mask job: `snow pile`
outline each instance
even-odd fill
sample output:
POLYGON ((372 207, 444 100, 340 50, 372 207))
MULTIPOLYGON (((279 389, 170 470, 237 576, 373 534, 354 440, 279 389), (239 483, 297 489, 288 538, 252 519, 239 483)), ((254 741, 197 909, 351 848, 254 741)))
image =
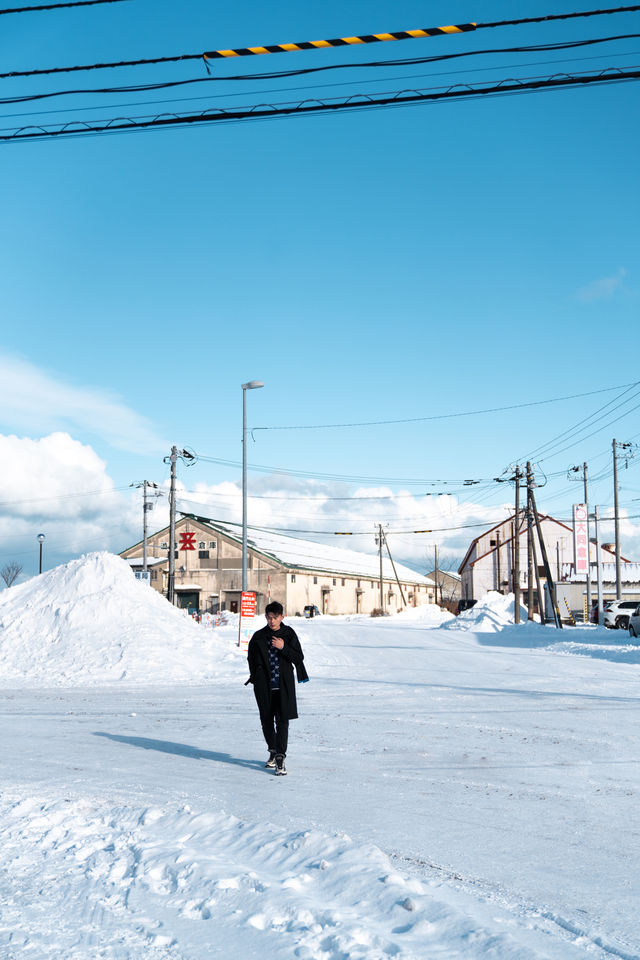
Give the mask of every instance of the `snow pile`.
POLYGON ((400 622, 411 621, 427 627, 440 627, 446 622, 455 621, 455 617, 448 611, 433 603, 421 605, 417 607, 408 607, 396 615, 396 622, 400 622))
MULTIPOLYGON (((489 591, 471 608, 447 623, 443 624, 444 629, 464 630, 476 633, 487 633, 500 631, 509 626, 513 625, 515 621, 515 599, 513 593, 504 595, 495 591, 489 591)), ((526 622, 527 614, 526 609, 521 606, 521 621, 526 622)))
POLYGON ((121 681, 131 684, 198 683, 220 676, 238 675, 245 667, 239 663, 240 654, 233 644, 233 628, 206 630, 147 585, 135 579, 127 563, 115 555, 102 552, 89 554, 0 593, 0 682, 6 684, 106 684, 121 681))

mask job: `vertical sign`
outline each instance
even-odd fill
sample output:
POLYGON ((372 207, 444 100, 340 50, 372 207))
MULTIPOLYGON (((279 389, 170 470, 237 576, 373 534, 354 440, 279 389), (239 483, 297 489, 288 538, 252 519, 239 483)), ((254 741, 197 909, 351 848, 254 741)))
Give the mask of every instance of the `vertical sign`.
POLYGON ((589 547, 587 535, 587 506, 583 503, 573 505, 573 529, 574 551, 574 570, 575 574, 585 575, 589 573, 589 547))
POLYGON ((245 650, 247 649, 250 638, 255 629, 254 625, 256 605, 256 593, 246 591, 241 593, 241 601, 239 625, 239 633, 238 646, 245 650))

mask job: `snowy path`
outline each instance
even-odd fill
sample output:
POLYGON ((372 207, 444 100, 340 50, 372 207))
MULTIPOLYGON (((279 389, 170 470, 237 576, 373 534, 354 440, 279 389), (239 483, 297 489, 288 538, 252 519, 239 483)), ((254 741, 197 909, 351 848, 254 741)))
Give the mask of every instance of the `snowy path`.
POLYGON ((0 745, 1 797, 0 956, 14 959, 195 960, 214 957, 306 957, 314 960, 462 958, 628 958, 640 958, 639 897, 640 836, 639 666, 604 657, 602 642, 595 656, 567 655, 574 633, 563 648, 547 649, 554 632, 529 630, 521 647, 501 645, 501 636, 429 629, 420 624, 327 619, 301 627, 312 682, 300 689, 301 719, 292 725, 287 778, 275 778, 263 769, 264 751, 242 659, 208 687, 0 690, 0 711, 10 735, 0 745))

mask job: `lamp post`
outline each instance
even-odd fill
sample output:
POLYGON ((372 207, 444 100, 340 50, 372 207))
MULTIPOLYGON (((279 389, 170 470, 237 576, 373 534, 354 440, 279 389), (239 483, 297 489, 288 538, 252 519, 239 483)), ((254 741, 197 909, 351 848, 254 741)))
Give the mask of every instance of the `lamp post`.
POLYGON ((42 571, 43 544, 46 538, 44 534, 42 533, 37 535, 37 540, 39 543, 39 575, 42 571))
POLYGON ((247 583, 247 467, 246 444, 246 391, 261 388, 265 385, 262 381, 253 380, 242 385, 243 397, 243 430, 242 439, 243 451, 242 474, 242 592, 246 591, 247 583))

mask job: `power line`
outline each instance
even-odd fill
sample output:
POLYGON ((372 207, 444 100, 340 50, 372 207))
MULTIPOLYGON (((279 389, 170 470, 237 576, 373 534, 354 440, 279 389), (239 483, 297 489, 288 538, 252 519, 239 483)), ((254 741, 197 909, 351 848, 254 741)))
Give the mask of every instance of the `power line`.
POLYGON ((593 391, 535 401, 526 402, 518 404, 454 413, 434 415, 420 417, 358 422, 260 427, 253 427, 250 431, 283 430, 296 430, 341 428, 386 425, 421 422, 463 417, 474 416, 506 411, 582 398, 608 392, 626 387, 630 388, 637 385, 640 381, 627 384, 614 386, 593 391))
POLYGON ((43 4, 25 7, 0 9, 0 15, 37 12, 54 10, 66 8, 82 7, 110 3, 125 2, 125 0, 70 0, 70 2, 64 2, 47 4, 43 4))
MULTIPOLYGON (((497 48, 490 48, 426 57, 329 64, 312 67, 256 73, 199 77, 182 80, 100 87, 76 88, 51 92, 0 98, 0 104, 14 104, 68 96, 94 94, 98 95, 151 92, 197 84, 216 84, 239 81, 278 80, 335 70, 407 67, 448 61, 456 59, 487 55, 522 53, 558 52, 579 47, 640 38, 640 34, 632 33, 550 44, 539 44, 497 48)), ((341 81, 333 86, 342 86, 348 83, 369 82, 370 81, 341 81)), ((248 91, 242 93, 233 95, 247 95, 248 91)))
POLYGON ((209 61, 221 59, 287 52, 305 51, 336 47, 431 37, 469 32, 485 28, 496 28, 579 18, 640 11, 640 4, 614 8, 550 15, 526 19, 498 21, 484 24, 472 22, 465 24, 382 33, 315 41, 304 41, 280 44, 270 44, 252 47, 207 51, 169 56, 88 64, 7 72, 0 74, 0 79, 35 76, 124 67, 129 67, 195 60, 209 61))
POLYGON ((550 89, 572 88, 594 84, 603 85, 613 82, 619 83, 640 79, 640 69, 625 70, 611 67, 594 74, 563 75, 525 80, 503 81, 487 86, 475 86, 471 84, 456 84, 446 90, 437 92, 398 91, 390 95, 357 94, 340 101, 316 99, 295 104, 266 105, 258 104, 239 110, 216 107, 197 114, 182 114, 162 115, 151 118, 114 118, 97 122, 75 121, 56 126, 35 125, 17 128, 11 132, 0 134, 0 142, 12 142, 127 132, 145 129, 180 127, 189 125, 264 120, 296 116, 329 114, 346 110, 351 112, 388 106, 408 106, 437 101, 464 100, 487 96, 503 96, 550 89))

